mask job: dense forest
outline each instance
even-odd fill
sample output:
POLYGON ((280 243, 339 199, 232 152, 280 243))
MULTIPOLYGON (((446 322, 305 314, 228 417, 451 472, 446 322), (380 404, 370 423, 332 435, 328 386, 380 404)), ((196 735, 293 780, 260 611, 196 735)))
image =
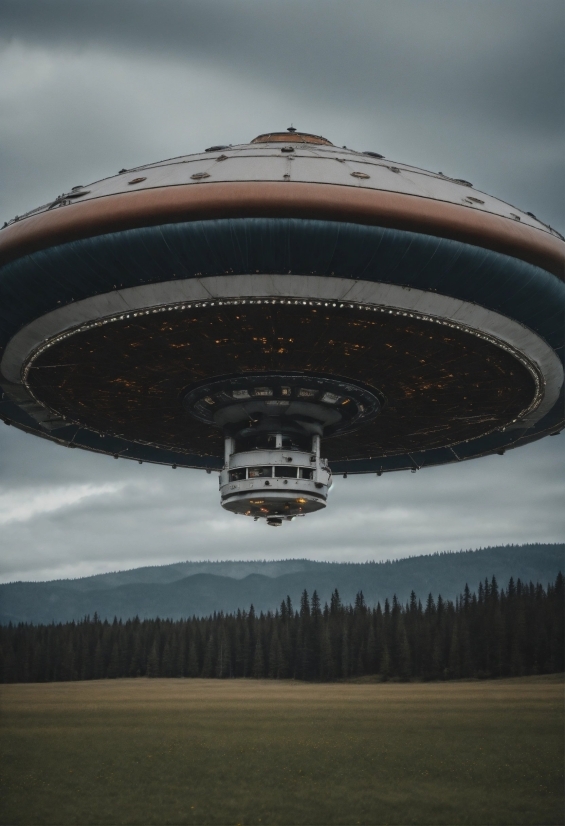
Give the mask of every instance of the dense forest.
POLYGON ((296 611, 289 596, 275 613, 256 613, 252 605, 248 611, 182 620, 156 620, 101 621, 96 615, 77 622, 43 625, 19 624, 0 627, 0 682, 37 682, 132 677, 272 678, 328 681, 377 674, 384 680, 488 678, 564 671, 564 578, 560 572, 554 584, 544 586, 510 580, 506 589, 500 589, 495 578, 480 583, 477 593, 471 593, 467 585, 455 602, 429 596, 424 606, 413 593, 405 606, 395 598, 371 609, 359 591, 353 605, 343 605, 337 589, 323 608, 315 590, 310 598, 305 590, 296 611))

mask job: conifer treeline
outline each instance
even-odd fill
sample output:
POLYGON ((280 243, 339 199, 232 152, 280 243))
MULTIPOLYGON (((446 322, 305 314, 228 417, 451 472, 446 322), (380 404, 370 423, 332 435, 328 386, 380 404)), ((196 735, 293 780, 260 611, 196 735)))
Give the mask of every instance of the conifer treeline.
POLYGON ((494 577, 479 584, 478 593, 471 594, 467 586, 455 603, 429 596, 424 607, 413 592, 406 606, 395 599, 371 610, 360 591, 353 606, 342 605, 337 589, 322 609, 317 593, 303 592, 299 609, 295 611, 288 596, 278 611, 258 614, 253 610, 178 621, 160 620, 101 621, 97 616, 75 623, 0 627, 0 682, 36 682, 145 676, 152 677, 243 677, 329 681, 353 676, 378 675, 383 679, 451 679, 465 677, 495 677, 564 671, 564 578, 560 572, 554 584, 547 587, 510 580, 506 590, 499 588, 494 577))

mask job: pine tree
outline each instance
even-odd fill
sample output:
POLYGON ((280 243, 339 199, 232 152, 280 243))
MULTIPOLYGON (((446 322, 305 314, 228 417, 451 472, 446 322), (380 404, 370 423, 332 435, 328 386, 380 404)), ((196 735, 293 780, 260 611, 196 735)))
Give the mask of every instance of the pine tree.
POLYGON ((253 661, 253 657, 254 651, 252 647, 252 637, 250 628, 247 622, 246 623, 244 631, 243 652, 243 676, 247 677, 251 676, 253 661))
POLYGON ((396 643, 395 647, 396 651, 398 675, 402 681, 409 681, 411 674, 411 655, 403 617, 399 615, 396 630, 396 643))
POLYGON ((120 667, 119 652, 118 643, 116 640, 113 645, 108 666, 107 673, 107 678, 117 678, 120 674, 120 667))
POLYGON ((224 629, 221 634, 218 647, 216 663, 216 671, 215 676, 218 678, 224 678, 229 676, 230 672, 230 650, 227 636, 224 629))
POLYGON ((160 676, 169 678, 173 676, 173 660, 172 649, 170 639, 167 639, 164 646, 162 659, 160 671, 160 676))
POLYGON ((264 660, 263 647, 260 639, 258 638, 256 643, 253 664, 252 676, 256 679, 264 679, 265 675, 265 665, 264 660))
MULTIPOLYGON (((17 682, 17 669, 15 653, 13 649, 13 645, 9 639, 4 644, 2 650, 2 682, 9 683, 17 682)), ((12 625, 10 624, 9 628, 12 629, 12 625)))
POLYGON ((256 644, 255 633, 256 617, 254 607, 252 604, 251 606, 246 620, 244 638, 244 677, 252 676, 253 664, 256 644))
POLYGON ((388 648, 386 641, 383 646, 381 657, 380 670, 380 674, 383 681, 388 681, 390 674, 390 660, 388 648))
POLYGON ((366 664, 368 674, 377 674, 377 641, 373 622, 370 622, 367 640, 366 659, 367 666, 366 664))
POLYGON ((213 630, 211 630, 207 641, 202 672, 202 677, 207 678, 213 677, 215 672, 215 660, 216 648, 213 630))
POLYGON ((468 678, 475 675, 474 666, 472 658, 469 629, 468 609, 464 609, 460 616, 459 627, 460 664, 461 670, 461 677, 468 678))
POLYGON ((269 648, 269 665, 268 676, 272 679, 278 679, 280 676, 280 665, 282 652, 277 629, 275 627, 272 632, 269 648))
POLYGON ((364 592, 360 591, 356 594, 354 609, 354 613, 364 613, 366 609, 366 605, 363 593, 364 592))
POLYGON ((320 676, 323 681, 331 681, 335 679, 335 664, 333 656, 330 636, 330 632, 328 624, 324 623, 321 636, 320 655, 320 676))
POLYGON ((550 599, 552 603, 548 606, 549 619, 551 627, 551 647, 553 654, 553 668, 555 672, 560 673, 565 670, 565 581, 562 573, 560 572, 557 577, 550 596, 548 588, 548 600, 550 599))
POLYGON ((301 597, 300 614, 300 618, 304 620, 310 617, 310 606, 308 593, 306 589, 302 593, 301 597))
POLYGON ((341 676, 346 679, 350 674, 350 653, 348 629, 347 620, 344 618, 342 633, 341 662, 341 676))
POLYGON ((455 678, 459 678, 461 675, 460 660, 460 645, 459 630, 457 622, 455 622, 452 629, 450 645, 448 672, 450 677, 455 678))
POLYGON ((186 637, 183 633, 178 646, 175 668, 176 675, 182 677, 187 676, 187 666, 186 637))
POLYGON ((154 640, 150 652, 147 663, 147 676, 151 678, 155 678, 159 676, 159 671, 160 665, 158 648, 156 639, 154 640))
POLYGON ((194 638, 191 638, 189 645, 188 661, 187 672, 187 677, 195 678, 199 676, 200 671, 198 659, 198 654, 194 638))
MULTIPOLYGON (((311 614, 313 619, 316 620, 321 617, 321 613, 320 600, 316 590, 315 589, 312 596, 311 609, 311 614)), ((303 592, 306 594, 307 596, 307 592, 303 592)))
POLYGON ((94 660, 94 679, 103 679, 105 675, 104 657, 103 652, 102 643, 99 638, 96 645, 94 660))
POLYGON ((342 609, 342 605, 339 593, 337 587, 331 595, 330 604, 330 613, 332 616, 336 616, 341 613, 342 609))
POLYGON ((440 634, 438 629, 435 634, 432 645, 431 676, 432 679, 438 679, 445 676, 444 671, 444 666, 442 654, 442 647, 440 634))
POLYGON ((142 672, 142 649, 139 629, 136 629, 132 647, 132 654, 129 669, 129 676, 136 677, 141 676, 142 672))

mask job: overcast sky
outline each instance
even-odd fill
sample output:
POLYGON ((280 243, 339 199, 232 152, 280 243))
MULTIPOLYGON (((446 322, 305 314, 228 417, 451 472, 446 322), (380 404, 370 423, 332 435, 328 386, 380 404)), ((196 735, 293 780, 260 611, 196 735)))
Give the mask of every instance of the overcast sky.
MULTIPOLYGON (((467 180, 564 230, 564 5, 561 0, 390 0, 257 0, 1 0, 0 9, 0 216, 1 222, 71 188, 136 165, 201 150, 211 144, 247 142, 261 132, 293 126, 325 136, 336 144, 370 151, 467 180)), ((3 426, 0 432, 0 581, 55 578, 188 559, 303 557, 354 561, 527 541, 562 541, 565 534, 564 435, 505 454, 421 472, 336 480, 327 511, 274 529, 220 510, 216 475, 136 464, 60 447, 3 426)))

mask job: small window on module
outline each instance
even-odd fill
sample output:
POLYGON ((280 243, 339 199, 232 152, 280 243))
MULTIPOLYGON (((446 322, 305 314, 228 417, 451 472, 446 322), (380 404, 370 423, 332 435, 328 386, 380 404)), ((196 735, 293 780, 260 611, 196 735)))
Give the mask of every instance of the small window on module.
POLYGON ((248 479, 257 478, 272 477, 272 466, 265 466, 263 467, 252 467, 248 468, 248 479))
POLYGON ((230 482, 242 480, 246 479, 246 468, 238 468, 229 472, 229 480, 230 482))
POLYGON ((282 478, 297 478, 297 468, 288 466, 275 466, 275 477, 282 478))
POLYGON ((304 479, 313 479, 313 469, 307 468, 299 468, 299 478, 304 479))

